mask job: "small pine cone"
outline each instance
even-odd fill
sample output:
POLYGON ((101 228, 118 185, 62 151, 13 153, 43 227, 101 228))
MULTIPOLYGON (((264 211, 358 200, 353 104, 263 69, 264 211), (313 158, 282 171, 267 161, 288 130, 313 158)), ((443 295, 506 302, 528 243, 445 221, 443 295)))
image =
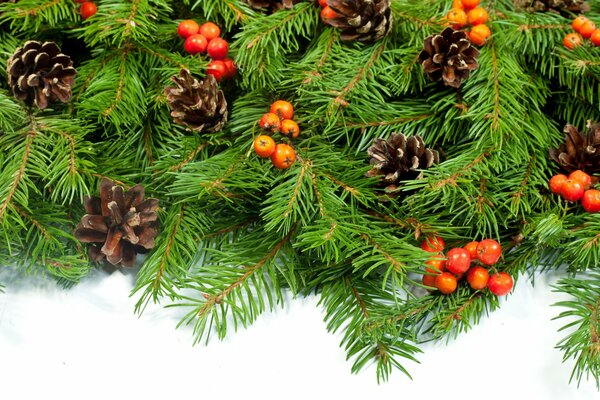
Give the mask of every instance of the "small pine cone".
POLYGON ((582 170, 589 174, 600 172, 600 123, 594 123, 588 120, 586 133, 582 134, 573 125, 567 124, 564 129, 565 135, 565 143, 559 146, 559 148, 553 148, 549 151, 551 159, 561 166, 568 173, 578 170, 582 170))
POLYGON ((479 66, 477 59, 479 55, 479 50, 474 47, 464 31, 456 31, 449 27, 444 30, 441 34, 429 36, 425 40, 423 51, 419 54, 419 59, 425 71, 431 80, 436 82, 442 80, 445 85, 457 88, 461 86, 463 80, 468 78, 471 71, 476 70, 479 66))
POLYGON ((573 13, 577 14, 584 13, 590 10, 590 7, 585 0, 514 0, 514 4, 516 8, 530 12, 548 12, 546 11, 554 12, 566 15, 573 13))
POLYGON ((243 0, 248 4, 254 9, 263 10, 270 14, 283 9, 291 9, 295 4, 299 3, 304 0, 243 0))
POLYGON ((375 139, 372 146, 368 149, 368 153, 371 158, 370 163, 373 167, 367 174, 367 176, 381 176, 381 182, 387 192, 396 192, 402 181, 406 181, 420 179, 423 175, 423 170, 439 163, 439 153, 435 150, 427 148, 422 138, 417 135, 408 137, 401 133, 397 134, 393 133, 387 140, 382 138, 375 139))
POLYGON ((223 91, 219 89, 218 84, 214 76, 208 75, 200 81, 192 76, 189 70, 183 68, 177 76, 173 76, 172 80, 178 86, 165 88, 165 93, 171 109, 171 115, 174 119, 175 123, 187 126, 190 129, 197 132, 208 131, 215 132, 220 130, 227 121, 228 112, 227 109, 227 103, 223 91))
POLYGON ((12 56, 7 60, 7 73, 10 87, 15 97, 30 106, 34 104, 40 109, 46 108, 49 102, 59 101, 66 104, 71 97, 76 71, 70 57, 61 53, 60 48, 52 42, 27 41, 22 48, 18 48, 12 56))
POLYGON ((100 197, 84 197, 84 206, 86 213, 76 227, 74 234, 76 238, 82 242, 93 244, 88 248, 91 261, 99 261, 105 258, 112 265, 121 265, 129 268, 134 265, 137 253, 143 253, 154 247, 156 237, 158 233, 157 211, 159 203, 157 199, 144 199, 144 188, 140 185, 136 185, 125 193, 122 187, 107 179, 103 178, 100 184, 100 197))
POLYGON ((384 37, 390 32, 392 25, 392 15, 390 5, 390 0, 327 0, 327 4, 340 16, 338 17, 324 20, 324 22, 341 30, 341 39, 347 41, 357 40, 363 42, 374 42, 384 37))

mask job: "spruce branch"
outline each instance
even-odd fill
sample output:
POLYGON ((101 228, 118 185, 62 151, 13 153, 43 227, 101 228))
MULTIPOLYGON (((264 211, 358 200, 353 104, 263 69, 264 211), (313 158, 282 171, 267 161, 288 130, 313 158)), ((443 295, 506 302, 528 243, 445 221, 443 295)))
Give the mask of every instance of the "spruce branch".
POLYGON ((574 359, 575 363, 570 379, 581 383, 584 377, 588 378, 592 377, 598 385, 600 374, 600 346, 599 342, 600 322, 599 314, 600 310, 600 276, 596 273, 591 273, 579 277, 563 278, 556 284, 554 291, 568 295, 570 299, 558 302, 554 305, 565 309, 554 319, 566 319, 566 324, 559 330, 568 332, 564 338, 557 344, 557 348, 564 352, 563 361, 574 359))

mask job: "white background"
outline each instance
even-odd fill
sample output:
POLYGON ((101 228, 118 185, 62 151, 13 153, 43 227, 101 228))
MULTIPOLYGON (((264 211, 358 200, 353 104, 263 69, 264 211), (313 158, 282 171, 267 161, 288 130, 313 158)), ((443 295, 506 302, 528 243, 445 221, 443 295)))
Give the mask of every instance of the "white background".
POLYGON ((136 299, 129 297, 135 273, 114 273, 96 272, 72 290, 61 290, 49 279, 22 276, 7 268, 0 269, 0 281, 7 286, 4 294, 0 294, 0 399, 7 399, 206 399, 402 399, 552 399, 587 400, 600 398, 593 381, 585 381, 577 388, 576 382, 568 383, 573 361, 562 364, 562 353, 553 347, 563 337, 556 331, 565 321, 551 321, 561 310, 550 305, 563 298, 550 290, 558 276, 536 277, 535 287, 522 278, 512 295, 503 300, 503 307, 486 318, 471 331, 448 343, 433 343, 423 346, 424 353, 419 356, 420 364, 406 362, 413 380, 395 370, 388 383, 377 384, 373 367, 353 376, 343 350, 339 348, 340 337, 326 332, 322 311, 317 305, 317 297, 289 300, 286 307, 264 315, 250 328, 233 333, 223 342, 214 340, 207 346, 192 346, 191 327, 175 328, 182 310, 151 307, 140 317, 134 316, 133 309, 136 299))

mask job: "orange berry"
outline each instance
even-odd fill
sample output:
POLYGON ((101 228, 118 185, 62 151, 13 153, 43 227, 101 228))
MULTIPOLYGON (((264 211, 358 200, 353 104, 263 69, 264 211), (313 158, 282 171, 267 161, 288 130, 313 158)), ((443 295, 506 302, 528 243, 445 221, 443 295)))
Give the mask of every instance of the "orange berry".
POLYGON ((457 279, 453 274, 446 272, 440 274, 435 277, 435 286, 441 293, 445 294, 449 294, 455 291, 457 287, 457 279))
POLYGON ((590 175, 581 170, 577 170, 573 172, 568 176, 568 179, 574 180, 580 182, 584 188, 584 190, 586 190, 590 188, 592 181, 592 179, 590 175))
POLYGON ((472 9, 476 7, 480 4, 480 0, 462 0, 463 7, 467 10, 468 10, 472 9))
POLYGON ((291 103, 283 100, 277 100, 271 104, 270 108, 270 112, 276 114, 281 120, 288 119, 292 119, 294 114, 294 110, 291 103))
POLYGON ((254 144, 254 150, 259 157, 264 158, 268 158, 274 153, 276 145, 274 139, 267 135, 260 135, 255 139, 254 144))
POLYGON ((576 33, 571 33, 566 35, 563 41, 565 47, 569 49, 574 49, 574 48, 579 46, 582 44, 583 40, 580 34, 576 33))
POLYGON ((481 290, 487 287, 488 282, 489 278, 489 272, 484 267, 478 266, 469 269, 467 273, 467 281, 473 290, 481 290))
POLYGON ((592 42, 595 46, 600 46, 600 29, 596 29, 592 34, 590 38, 592 42))
POLYGON ((276 145, 275 150, 271 156, 271 160, 273 165, 278 169, 286 169, 292 166, 296 159, 296 154, 294 149, 290 145, 281 143, 276 145))
POLYGON ((594 22, 588 20, 588 21, 583 24, 580 29, 579 32, 583 38, 590 38, 593 33, 596 29, 596 24, 595 26, 594 22))
POLYGON ((281 122, 279 118, 276 114, 272 113, 265 113, 261 118, 259 122, 260 127, 266 131, 275 133, 280 131, 281 126, 281 122))
POLYGON ((582 15, 580 15, 574 19, 571 25, 576 32, 579 32, 581 28, 585 23, 589 21, 590 20, 586 17, 582 15))
POLYGON ((473 241, 464 246, 464 249, 468 251, 472 259, 475 260, 477 259, 477 247, 479 243, 478 241, 473 241))
POLYGON ((491 35, 491 30, 485 24, 481 24, 473 27, 468 34, 469 38, 474 45, 483 46, 491 35))
POLYGON ((488 17, 488 14, 486 10, 482 7, 477 7, 470 10, 467 15, 468 17, 468 21, 470 24, 474 26, 478 25, 483 24, 487 21, 488 17))
POLYGON ((423 274, 422 281, 423 285, 427 286, 433 289, 435 289, 435 283, 436 275, 423 274))
POLYGON ((453 0, 452 7, 454 9, 459 9, 463 10, 464 8, 464 4, 463 6, 462 0, 453 0))
POLYGON ((433 258, 428 260, 426 263, 429 267, 426 267, 426 272, 433 274, 438 274, 442 272, 445 272, 445 260, 438 258, 433 258))
POLYGON ((280 131, 282 135, 294 138, 298 137, 299 133, 300 133, 300 129, 297 123, 294 121, 290 119, 284 119, 281 123, 281 131, 280 131))
POLYGON ((451 9, 448 13, 446 17, 447 21, 456 29, 463 27, 467 23, 468 19, 467 14, 464 10, 458 9, 451 9))

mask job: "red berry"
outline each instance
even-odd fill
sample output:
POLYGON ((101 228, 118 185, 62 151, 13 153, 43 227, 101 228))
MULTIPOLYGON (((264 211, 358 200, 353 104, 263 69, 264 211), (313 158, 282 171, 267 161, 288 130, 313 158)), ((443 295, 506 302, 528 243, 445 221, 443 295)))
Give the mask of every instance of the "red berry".
POLYGON ((227 70, 227 72, 225 76, 225 79, 232 79, 235 75, 237 70, 234 61, 230 58, 225 58, 223 61, 227 70))
POLYGON ((427 252, 438 253, 444 250, 445 244, 443 239, 439 236, 433 235, 423 240, 420 247, 427 252))
POLYGON ((197 23, 195 21, 191 20, 185 20, 181 22, 180 22, 177 29, 178 33, 182 38, 186 38, 194 34, 198 34, 199 27, 197 23))
POLYGON ((457 280, 455 276, 447 272, 445 272, 436 276, 435 281, 435 286, 441 293, 445 294, 449 294, 455 291, 457 287, 457 280))
POLYGON ((590 188, 592 181, 591 176, 581 170, 577 170, 573 172, 568 176, 568 179, 574 180, 580 182, 584 188, 584 190, 586 190, 590 188))
POLYGON ((562 174, 559 174, 552 177, 549 182, 549 186, 552 193, 556 194, 560 194, 561 192, 562 187, 566 180, 568 179, 566 175, 562 174))
POLYGON ((468 270, 467 277, 467 281, 472 289, 477 290, 482 290, 487 286, 489 278, 489 272, 484 268, 480 266, 476 266, 468 270))
POLYGON ((481 241, 477 247, 477 256, 480 262, 487 265, 492 265, 496 263, 500 257, 502 253, 502 249, 500 244, 496 241, 492 239, 486 239, 481 241))
POLYGON ((494 295, 499 296, 503 296, 508 294, 512 290, 514 283, 512 277, 508 274, 504 272, 500 272, 491 276, 488 282, 488 288, 494 295))
POLYGON ((209 42, 213 39, 217 38, 220 36, 221 32, 220 28, 215 24, 211 22, 206 22, 199 27, 199 33, 206 37, 209 42))
POLYGON ((190 35, 185 41, 184 48, 188 54, 200 54, 205 52, 208 44, 207 39, 203 35, 197 34, 190 35))
POLYGON ((207 50, 208 54, 212 59, 217 60, 222 60, 226 58, 228 51, 229 46, 227 41, 223 39, 219 38, 213 38, 208 44, 207 50))
POLYGON ((226 76, 227 72, 227 68, 224 62, 220 60, 213 60, 208 64, 206 73, 209 75, 213 75, 217 81, 220 81, 226 76))
POLYGON ((581 182, 575 180, 567 179, 563 185, 561 189, 561 195, 565 200, 573 202, 578 201, 582 197, 584 192, 584 188, 581 182))
POLYGON ((322 7, 326 7, 328 6, 327 1, 328 0, 318 0, 319 5, 322 7))
POLYGON ((457 274, 461 274, 465 272, 470 268, 471 258, 468 251, 463 248, 453 248, 447 253, 445 266, 448 271, 457 274))
POLYGON ((285 136, 289 137, 293 139, 297 137, 298 137, 299 133, 300 133, 300 129, 298 125, 295 121, 289 119, 285 119, 281 121, 281 134, 285 136))
POLYGON ((323 7, 320 13, 320 15, 321 19, 325 20, 337 18, 340 16, 329 6, 324 6, 326 7, 323 7))
POLYGON ((464 246, 464 248, 468 251, 471 258, 472 259, 477 259, 477 247, 479 243, 480 242, 474 241, 473 241, 464 246))
POLYGON ((587 212, 594 213, 600 211, 600 190, 592 189, 585 191, 581 199, 582 206, 587 212))
POLYGON ((84 20, 89 18, 96 14, 97 10, 97 9, 96 5, 92 2, 90 1, 86 1, 85 3, 84 1, 80 7, 80 13, 82 17, 84 20))

